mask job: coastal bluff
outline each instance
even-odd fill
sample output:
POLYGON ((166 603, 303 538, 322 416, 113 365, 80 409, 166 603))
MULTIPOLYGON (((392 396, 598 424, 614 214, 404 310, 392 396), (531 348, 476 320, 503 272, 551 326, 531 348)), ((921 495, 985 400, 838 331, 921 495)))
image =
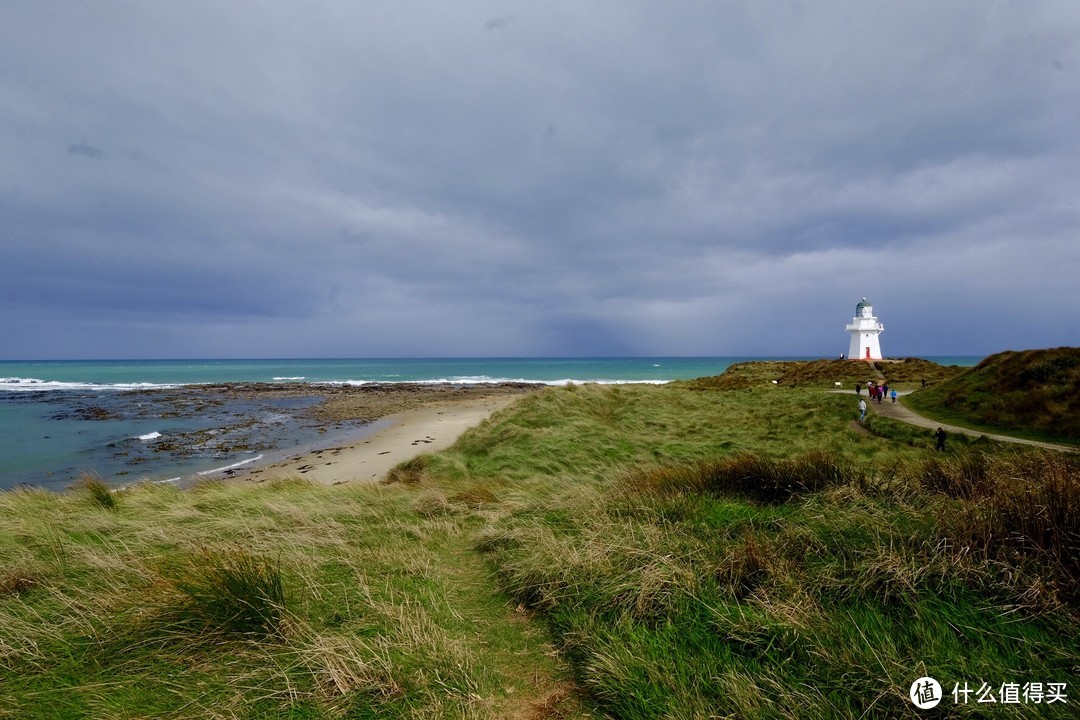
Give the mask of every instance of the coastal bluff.
POLYGON ((720 375, 681 382, 681 386, 695 390, 728 390, 758 387, 769 384, 790 387, 808 387, 835 388, 838 381, 846 389, 854 389, 855 385, 870 381, 885 382, 892 387, 911 389, 925 385, 942 383, 961 374, 965 368, 951 365, 945 366, 920 358, 904 358, 894 360, 856 361, 829 359, 805 361, 748 361, 734 364, 720 375))

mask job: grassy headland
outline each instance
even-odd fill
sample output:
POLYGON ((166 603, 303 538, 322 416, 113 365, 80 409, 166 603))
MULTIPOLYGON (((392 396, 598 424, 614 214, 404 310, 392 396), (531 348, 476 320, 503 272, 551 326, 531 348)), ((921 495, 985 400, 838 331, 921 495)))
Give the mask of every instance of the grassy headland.
MULTIPOLYGON (((0 494, 0 717, 532 718, 915 717, 907 687, 922 674, 937 677, 950 693, 954 683, 1066 683, 1074 695, 1080 659, 1080 459, 960 440, 945 454, 932 453, 930 439, 879 417, 867 433, 855 430, 854 397, 822 391, 841 379, 775 384, 771 366, 758 382, 714 380, 658 386, 567 386, 532 394, 468 433, 452 449, 405 464, 382 486, 317 487, 297 481, 258 486, 207 484, 184 493, 154 485, 132 488, 103 503, 91 484, 65 495, 23 490, 0 494)), ((994 717, 1064 717, 1060 704, 994 705, 994 717)), ((954 705, 948 695, 947 715, 982 717, 986 705, 954 705)))
POLYGON ((754 387, 773 382, 785 386, 833 388, 838 381, 844 389, 853 389, 855 385, 864 385, 867 381, 884 382, 897 389, 909 389, 943 382, 959 375, 964 369, 959 366, 944 366, 919 358, 906 358, 897 360, 867 361, 834 360, 796 361, 754 361, 735 364, 722 375, 683 382, 686 387, 705 390, 727 390, 754 387))
POLYGON ((986 358, 977 366, 965 371, 948 382, 918 391, 904 400, 907 406, 937 419, 982 430, 997 430, 1029 438, 1080 444, 1080 348, 1064 348, 1003 352, 986 358))

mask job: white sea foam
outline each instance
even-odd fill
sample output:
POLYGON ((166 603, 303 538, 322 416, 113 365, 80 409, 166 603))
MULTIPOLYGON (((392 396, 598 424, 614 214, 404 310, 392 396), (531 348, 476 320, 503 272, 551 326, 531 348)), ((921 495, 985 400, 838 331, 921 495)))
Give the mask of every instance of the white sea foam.
POLYGON ((196 473, 199 476, 204 476, 222 472, 240 467, 260 460, 264 457, 261 453, 260 455, 226 466, 196 473))
POLYGON ((550 386, 564 386, 572 384, 591 384, 612 385, 635 384, 668 384, 671 380, 582 379, 565 378, 554 380, 542 380, 518 378, 481 376, 456 376, 439 378, 396 381, 353 380, 335 381, 321 381, 312 384, 318 385, 353 386, 361 386, 369 384, 405 384, 428 385, 475 385, 508 383, 550 386))
MULTIPOLYGON (((662 385, 671 382, 670 380, 641 380, 587 379, 586 380, 565 378, 560 380, 543 382, 542 384, 553 386, 562 386, 584 384, 613 385, 631 385, 635 384, 658 385, 662 385)), ((523 381, 508 381, 511 382, 531 382, 522 380, 523 381)))
POLYGON ((656 380, 652 379, 644 380, 635 380, 593 379, 582 380, 576 379, 564 379, 560 380, 547 382, 543 384, 555 386, 565 386, 573 384, 625 385, 632 385, 637 384, 642 385, 662 385, 671 382, 670 380, 656 380))
MULTIPOLYGON (((495 377, 484 375, 467 376, 463 375, 436 378, 407 380, 395 379, 354 379, 319 381, 308 381, 306 376, 279 376, 272 379, 277 382, 309 382, 313 385, 348 386, 361 386, 372 384, 466 385, 475 385, 509 383, 554 386, 589 383, 607 385, 636 384, 665 384, 671 380, 637 380, 594 378, 566 378, 551 380, 540 380, 527 378, 495 377)), ((85 391, 124 391, 170 389, 193 386, 202 383, 119 383, 107 384, 84 382, 51 381, 34 378, 8 377, 0 379, 0 392, 85 391)))
POLYGON ((149 441, 157 439, 163 436, 160 432, 155 431, 150 433, 138 436, 139 441, 149 441))
POLYGON ((10 378, 0 378, 0 391, 56 391, 68 390, 91 391, 123 391, 153 389, 170 389, 180 387, 180 384, 138 383, 126 383, 104 384, 81 382, 50 381, 33 378, 8 377, 10 378))

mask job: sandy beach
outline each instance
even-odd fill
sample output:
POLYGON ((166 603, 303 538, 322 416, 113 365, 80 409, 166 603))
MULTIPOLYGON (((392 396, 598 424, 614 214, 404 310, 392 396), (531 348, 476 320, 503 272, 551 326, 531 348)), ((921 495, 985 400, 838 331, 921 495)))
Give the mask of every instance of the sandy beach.
MULTIPOLYGON (((330 447, 292 457, 280 463, 259 467, 232 477, 250 482, 261 482, 290 477, 302 477, 316 483, 334 485, 352 482, 379 482, 392 467, 421 454, 438 451, 449 447, 468 429, 479 424, 498 411, 510 406, 523 396, 522 388, 500 388, 488 392, 448 393, 437 391, 410 393, 404 408, 373 421, 375 431, 356 443, 330 447)), ((327 415, 338 417, 357 414, 356 409, 331 399, 326 406, 327 415)), ((395 402, 379 407, 396 407, 395 402)))

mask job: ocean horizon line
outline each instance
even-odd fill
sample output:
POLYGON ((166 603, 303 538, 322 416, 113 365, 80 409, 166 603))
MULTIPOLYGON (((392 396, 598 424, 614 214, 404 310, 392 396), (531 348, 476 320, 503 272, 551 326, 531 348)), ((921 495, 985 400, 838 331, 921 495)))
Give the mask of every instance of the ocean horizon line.
MULTIPOLYGON (((388 384, 394 383, 455 384, 532 383, 560 385, 571 383, 658 383, 720 374, 732 365, 743 362, 766 361, 802 361, 828 359, 810 355, 783 356, 640 356, 400 358, 268 358, 228 359, 224 358, 0 361, 0 391, 95 390, 135 391, 230 383, 388 384)), ((928 356, 928 360, 967 365, 976 365, 981 356, 928 356)))
MULTIPOLYGON (((61 358, 36 357, 18 358, 0 358, 0 364, 45 363, 67 364, 73 363, 149 363, 192 362, 308 362, 325 361, 329 362, 346 361, 405 361, 550 360, 683 359, 798 360, 843 359, 839 353, 827 354, 711 354, 665 355, 661 354, 619 355, 437 355, 303 356, 270 356, 114 357, 83 357, 61 358)), ((885 356, 885 360, 952 358, 984 358, 986 354, 938 353, 934 354, 910 354, 885 356)))
MULTIPOLYGON (((729 366, 746 361, 820 359, 816 356, 643 356, 635 357, 523 358, 227 359, 48 361, 0 361, 0 488, 22 482, 61 487, 83 468, 94 468, 111 477, 147 472, 151 468, 165 478, 227 467, 260 454, 283 451, 323 438, 323 427, 307 412, 326 386, 387 385, 462 386, 501 383, 525 383, 541 386, 563 386, 571 384, 660 384, 722 374, 729 366), (280 398, 239 397, 207 399, 200 387, 261 383, 296 386, 297 391, 280 398), (169 449, 180 438, 185 452, 169 449)), ((953 360, 974 366, 982 358, 953 356, 953 360)))

